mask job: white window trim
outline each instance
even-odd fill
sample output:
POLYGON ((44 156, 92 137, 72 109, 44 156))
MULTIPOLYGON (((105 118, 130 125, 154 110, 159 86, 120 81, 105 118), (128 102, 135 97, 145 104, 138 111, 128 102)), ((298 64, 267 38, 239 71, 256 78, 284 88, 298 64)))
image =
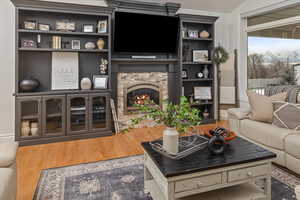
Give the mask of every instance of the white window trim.
MULTIPOLYGON (((260 30, 267 29, 270 27, 273 28, 277 26, 281 26, 286 23, 291 23, 291 19, 295 17, 282 20, 278 20, 273 22, 247 27, 247 18, 263 14, 268 12, 273 11, 298 4, 299 4, 299 0, 285 0, 280 3, 275 4, 248 12, 242 13, 240 15, 240 42, 239 46, 240 54, 238 59, 239 67, 241 72, 239 74, 240 97, 240 101, 241 105, 244 104, 248 104, 248 100, 247 96, 245 92, 248 88, 248 65, 247 61, 248 53, 248 32, 256 31, 260 30)), ((300 20, 300 16, 299 19, 296 20, 300 20)), ((295 21, 292 22, 295 23, 295 21)))

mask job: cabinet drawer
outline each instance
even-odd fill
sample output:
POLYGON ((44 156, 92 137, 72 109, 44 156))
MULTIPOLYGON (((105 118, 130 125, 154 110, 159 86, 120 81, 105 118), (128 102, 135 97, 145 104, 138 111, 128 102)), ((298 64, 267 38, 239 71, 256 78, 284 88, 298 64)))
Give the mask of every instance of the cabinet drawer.
POLYGON ((222 182, 222 174, 220 173, 221 174, 216 174, 204 176, 198 177, 193 178, 180 181, 177 181, 175 184, 175 192, 181 192, 186 191, 193 190, 197 189, 214 185, 221 184, 222 182))
POLYGON ((232 182, 246 180, 249 178, 265 175, 269 174, 268 173, 268 169, 269 169, 268 165, 262 165, 258 166, 246 168, 234 170, 228 172, 228 181, 229 183, 232 182))

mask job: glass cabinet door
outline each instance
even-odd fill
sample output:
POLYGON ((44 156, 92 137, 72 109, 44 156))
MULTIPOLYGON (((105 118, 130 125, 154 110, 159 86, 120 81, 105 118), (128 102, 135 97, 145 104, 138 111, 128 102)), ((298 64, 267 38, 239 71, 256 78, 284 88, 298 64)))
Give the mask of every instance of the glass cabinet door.
POLYGON ((87 133, 88 131, 88 95, 68 95, 68 109, 67 107, 68 113, 68 133, 71 134, 78 134, 87 133))
POLYGON ((17 124, 18 128, 17 133, 18 133, 16 138, 29 139, 33 137, 40 137, 41 135, 41 97, 18 97, 17 100, 17 118, 18 122, 17 124))
POLYGON ((43 97, 43 134, 46 136, 51 136, 64 135, 65 133, 65 96, 61 95, 57 96, 51 96, 43 97))
POLYGON ((90 131, 102 130, 106 130, 109 129, 109 116, 110 118, 109 109, 109 94, 90 94, 90 131))

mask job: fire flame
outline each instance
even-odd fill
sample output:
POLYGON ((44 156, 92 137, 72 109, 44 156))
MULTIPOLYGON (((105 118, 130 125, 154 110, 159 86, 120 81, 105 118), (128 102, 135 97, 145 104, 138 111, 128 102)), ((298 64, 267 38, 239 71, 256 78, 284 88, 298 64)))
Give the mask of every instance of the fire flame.
POLYGON ((134 103, 140 105, 144 105, 146 102, 147 101, 151 100, 150 99, 150 95, 145 94, 143 95, 138 95, 134 97, 135 101, 134 99, 134 103))

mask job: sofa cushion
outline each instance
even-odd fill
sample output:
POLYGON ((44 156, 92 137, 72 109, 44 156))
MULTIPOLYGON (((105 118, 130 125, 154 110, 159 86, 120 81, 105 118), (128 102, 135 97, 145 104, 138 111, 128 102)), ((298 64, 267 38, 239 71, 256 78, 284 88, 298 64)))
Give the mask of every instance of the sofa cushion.
POLYGON ((286 99, 287 93, 281 93, 270 97, 262 95, 260 95, 255 92, 248 90, 247 93, 249 101, 250 106, 251 108, 251 112, 249 116, 252 120, 258 121, 271 123, 273 120, 273 108, 272 101, 285 101, 286 99))
POLYGON ((285 142, 286 149, 286 153, 287 153, 297 158, 298 159, 300 159, 300 132, 298 132, 298 134, 289 135, 286 139, 285 142))
POLYGON ((12 200, 15 195, 16 187, 15 181, 16 177, 14 170, 9 168, 0 168, 0 199, 3 200, 12 200))
POLYGON ((8 167, 14 163, 16 158, 16 155, 18 147, 18 143, 16 142, 1 142, 0 145, 0 167, 8 167))
POLYGON ((286 102, 273 102, 274 107, 273 120, 273 125, 283 128, 293 129, 296 130, 300 130, 300 104, 294 104, 286 102))
POLYGON ((284 150, 285 149, 285 145, 284 141, 286 137, 290 134, 294 134, 298 132, 296 131, 277 127, 267 123, 264 123, 245 119, 247 120, 242 120, 240 126, 240 134, 256 142, 264 145, 270 147, 280 150, 284 150))
POLYGON ((298 95, 297 102, 300 103, 300 92, 298 95))

